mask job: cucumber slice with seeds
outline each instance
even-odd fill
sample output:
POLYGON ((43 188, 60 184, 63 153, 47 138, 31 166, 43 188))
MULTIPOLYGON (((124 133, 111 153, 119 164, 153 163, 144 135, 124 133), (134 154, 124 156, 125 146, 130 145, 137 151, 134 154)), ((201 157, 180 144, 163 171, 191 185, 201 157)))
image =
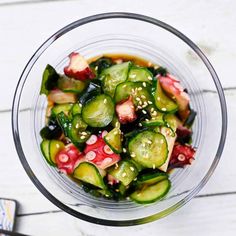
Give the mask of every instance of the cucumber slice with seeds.
POLYGON ((112 120, 114 115, 114 104, 110 96, 109 96, 105 94, 101 94, 101 95, 96 96, 83 106, 82 111, 82 117, 83 119, 89 126, 94 127, 104 127, 108 125, 112 120))
POLYGON ((104 138, 105 141, 107 145, 111 148, 113 152, 117 153, 121 153, 122 151, 121 134, 121 132, 119 128, 115 128, 111 130, 104 138))
POLYGON ((50 157, 49 148, 50 140, 43 140, 40 145, 41 150, 43 155, 45 159, 49 165, 54 165, 51 160, 50 157))
POLYGON ((137 108, 137 106, 146 104, 146 107, 148 107, 148 105, 154 103, 153 97, 152 97, 151 93, 151 89, 150 85, 145 82, 125 82, 120 84, 116 87, 116 89, 114 99, 116 103, 128 99, 129 96, 131 95, 133 99, 134 104, 137 108))
POLYGON ((168 192, 171 186, 171 182, 167 179, 166 179, 151 185, 145 185, 140 189, 131 194, 130 197, 133 201, 138 202, 136 203, 147 204, 152 203, 157 201, 164 197, 168 192))
POLYGON ((152 77, 153 77, 151 72, 147 69, 143 67, 138 67, 134 66, 130 69, 128 77, 128 81, 137 82, 146 82, 150 84, 152 84, 152 77))
POLYGON ((75 144, 76 146, 80 146, 80 144, 86 142, 90 136, 92 134, 88 131, 86 131, 87 126, 88 126, 83 120, 80 114, 74 116, 72 121, 69 127, 68 135, 74 145, 75 144))
POLYGON ((138 171, 135 165, 131 162, 127 160, 123 160, 118 163, 118 167, 112 167, 112 169, 108 171, 110 175, 111 175, 120 181, 126 186, 127 186, 135 179, 138 174, 138 171))
POLYGON ((112 97, 114 96, 115 90, 118 84, 119 84, 123 82, 127 79, 129 70, 131 63, 132 62, 125 62, 125 63, 114 65, 102 71, 103 81, 102 87, 104 92, 112 97))
POLYGON ((56 156, 58 152, 64 148, 64 143, 58 140, 51 140, 49 145, 49 149, 50 159, 52 163, 56 164, 56 156))
POLYGON ((143 131, 132 138, 128 145, 129 153, 130 151, 130 156, 137 162, 143 166, 148 168, 152 168, 154 169, 164 164, 167 158, 168 152, 167 143, 165 138, 162 134, 153 132, 151 131, 143 131))
POLYGON ((84 182, 91 184, 98 187, 102 189, 105 189, 105 185, 103 179, 96 166, 91 163, 87 162, 83 162, 79 164, 79 166, 74 170, 73 174, 73 177, 84 182))
POLYGON ((162 89, 159 80, 157 83, 155 93, 154 91, 155 104, 159 111, 166 113, 175 113, 178 109, 178 105, 166 95, 162 89))

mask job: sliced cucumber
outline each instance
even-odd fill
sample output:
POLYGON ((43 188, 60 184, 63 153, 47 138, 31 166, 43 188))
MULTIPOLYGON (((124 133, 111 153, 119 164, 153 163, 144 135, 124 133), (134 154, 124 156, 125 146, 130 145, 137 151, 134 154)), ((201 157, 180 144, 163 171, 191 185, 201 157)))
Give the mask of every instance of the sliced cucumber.
POLYGON ((166 95, 162 89, 159 80, 157 83, 155 93, 154 91, 155 104, 159 111, 166 113, 175 113, 178 109, 178 105, 166 95))
POLYGON ((50 159, 52 163, 56 164, 56 156, 58 152, 64 148, 64 143, 58 140, 51 140, 49 145, 49 149, 50 159))
POLYGON ((181 124, 181 123, 175 115, 171 114, 165 114, 164 116, 164 120, 167 127, 170 128, 172 134, 170 134, 174 137, 176 134, 175 135, 178 125, 181 124))
POLYGON ((137 184, 139 185, 148 184, 146 185, 151 185, 161 181, 168 178, 168 175, 166 173, 162 172, 152 172, 150 169, 150 172, 144 174, 138 175, 137 180, 137 184))
POLYGON ((113 64, 113 62, 111 58, 106 57, 102 57, 90 63, 90 67, 96 75, 97 76, 105 69, 106 69, 112 66, 113 64))
POLYGON ((111 130, 104 138, 105 141, 107 145, 111 148, 113 152, 117 153, 121 153, 122 151, 121 133, 121 132, 119 128, 115 128, 111 130))
POLYGON ((163 113, 158 112, 156 116, 154 116, 149 120, 141 122, 143 126, 148 126, 146 127, 153 126, 161 126, 165 124, 163 117, 163 113))
POLYGON ((54 167, 54 162, 53 164, 50 158, 49 148, 50 140, 43 140, 40 145, 42 153, 45 159, 49 165, 53 165, 54 167))
POLYGON ((73 177, 82 181, 93 185, 98 187, 102 189, 105 189, 105 185, 103 181, 103 179, 99 172, 99 171, 96 166, 91 163, 87 162, 83 162, 79 164, 79 166, 74 170, 73 175, 73 177))
POLYGON ((151 88, 148 83, 144 82, 126 82, 119 84, 116 89, 114 99, 116 103, 128 99, 129 96, 131 95, 133 99, 134 104, 136 107, 140 105, 140 106, 146 104, 146 107, 148 107, 148 105, 154 103, 153 96, 152 98, 151 92, 151 88))
POLYGON ((165 138, 162 134, 153 132, 151 131, 143 131, 132 138, 128 145, 129 153, 130 151, 130 156, 137 162, 143 166, 149 168, 154 168, 154 169, 164 164, 167 158, 168 152, 167 143, 165 138))
POLYGON ((70 115, 73 116, 78 115, 76 114, 81 114, 82 108, 83 107, 79 104, 77 103, 75 104, 74 104, 70 111, 70 115))
POLYGON ((120 181, 126 186, 130 184, 136 177, 138 175, 138 171, 135 165, 131 162, 127 160, 123 160, 118 163, 118 167, 112 167, 111 170, 108 171, 110 175, 111 175, 120 181))
POLYGON ((43 94, 48 95, 49 91, 57 87, 57 84, 59 76, 56 71, 52 66, 48 64, 45 69, 43 74, 43 78, 40 91, 40 94, 43 94))
POLYGON ((112 120, 114 115, 114 104, 110 96, 103 94, 96 96, 83 106, 82 111, 82 117, 83 119, 89 126, 94 127, 104 127, 108 125, 112 120))
POLYGON ((152 84, 152 78, 153 76, 151 72, 147 69, 143 67, 138 67, 134 66, 130 69, 128 77, 128 81, 137 82, 146 82, 150 84, 152 84))
POLYGON ((51 111, 52 116, 57 116, 57 114, 61 113, 59 112, 64 112, 67 116, 69 112, 73 106, 73 103, 69 103, 67 104, 59 104, 54 106, 51 111))
POLYGON ((164 197, 168 192, 171 186, 171 182, 167 179, 166 179, 149 186, 144 185, 143 188, 140 189, 131 194, 130 197, 132 200, 138 203, 145 204, 152 203, 164 197))
POLYGON ((102 78, 103 84, 103 90, 104 92, 112 97, 114 96, 115 90, 117 85, 123 82, 127 79, 129 70, 131 63, 132 62, 125 62, 125 63, 114 65, 102 71, 102 75, 103 79, 102 78))
POLYGON ((64 92, 80 93, 86 88, 87 84, 86 82, 79 80, 78 80, 64 76, 61 76, 58 80, 58 85, 57 83, 58 88, 64 92))
POLYGON ((72 142, 74 144, 77 146, 82 143, 86 142, 90 136, 92 134, 88 131, 85 131, 88 125, 84 122, 80 114, 78 114, 74 116, 72 121, 69 127, 68 134, 68 135, 72 142))
POLYGON ((161 170, 165 172, 166 172, 168 167, 171 156, 175 142, 177 135, 174 133, 173 132, 170 128, 166 127, 164 127, 164 126, 160 128, 160 132, 165 136, 167 142, 168 150, 168 154, 167 158, 165 162, 162 166, 158 167, 161 170))

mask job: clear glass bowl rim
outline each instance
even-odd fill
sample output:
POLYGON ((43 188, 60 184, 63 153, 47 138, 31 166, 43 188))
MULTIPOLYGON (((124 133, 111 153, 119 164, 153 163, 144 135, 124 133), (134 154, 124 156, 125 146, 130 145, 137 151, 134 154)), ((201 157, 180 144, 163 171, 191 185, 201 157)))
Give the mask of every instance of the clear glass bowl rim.
POLYGON ((35 52, 26 65, 22 73, 18 82, 14 96, 12 108, 12 129, 15 146, 22 165, 32 182, 45 197, 62 210, 80 219, 93 223, 110 226, 126 226, 137 225, 154 221, 170 214, 184 205, 192 199, 203 187, 207 182, 213 173, 220 159, 224 147, 227 130, 227 111, 225 98, 222 86, 216 73, 213 67, 207 58, 197 45, 194 43, 187 37, 179 31, 171 26, 161 21, 151 17, 139 14, 124 12, 112 12, 108 13, 105 13, 89 16, 76 21, 62 28, 45 41, 35 52), (213 162, 210 168, 204 177, 197 186, 197 187, 190 191, 188 195, 177 203, 161 212, 157 213, 153 215, 138 219, 126 220, 109 220, 92 217, 81 213, 65 205, 51 194, 35 176, 27 161, 22 148, 19 135, 18 122, 18 112, 22 90, 27 77, 35 63, 43 52, 56 40, 68 32, 78 27, 91 22, 108 19, 112 19, 113 18, 123 18, 137 20, 149 23, 155 25, 164 29, 175 35, 187 44, 200 58, 205 65, 211 75, 216 87, 219 96, 221 109, 222 119, 221 135, 218 148, 213 162))

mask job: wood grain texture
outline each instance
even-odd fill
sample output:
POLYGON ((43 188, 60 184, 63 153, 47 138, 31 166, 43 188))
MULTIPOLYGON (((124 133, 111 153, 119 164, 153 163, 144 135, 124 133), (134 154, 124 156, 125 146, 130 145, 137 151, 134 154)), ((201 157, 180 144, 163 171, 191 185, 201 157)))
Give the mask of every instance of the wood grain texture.
POLYGON ((0 197, 14 198, 18 200, 20 204, 18 222, 18 230, 23 233, 34 235, 97 235, 118 235, 122 234, 131 235, 187 235, 235 235, 236 229, 236 209, 235 205, 236 199, 236 172, 234 167, 236 163, 234 156, 234 148, 236 141, 236 128, 235 124, 236 116, 236 81, 232 72, 236 59, 236 46, 235 42, 236 30, 236 2, 232 0, 200 1, 181 0, 177 1, 169 0, 164 1, 156 0, 118 0, 103 0, 53 1, 30 4, 20 4, 20 0, 14 0, 18 4, 0 5, 0 64, 1 74, 0 81, 5 87, 1 87, 0 100, 0 128, 1 132, 0 139, 0 155, 1 159, 0 170, 0 197), (225 89, 229 115, 229 126, 225 148, 220 163, 210 180, 200 193, 200 195, 185 207, 167 218, 147 225, 128 228, 111 228, 92 225, 78 220, 60 211, 52 204, 35 188, 24 171, 17 156, 13 142, 11 130, 11 116, 10 112, 13 95, 17 81, 26 63, 36 49, 54 32, 69 23, 83 17, 109 11, 130 11, 155 17, 175 27, 187 35, 202 48, 214 66, 225 88, 233 88, 225 89), (42 214, 49 211, 56 213, 42 214))
POLYGON ((195 199, 186 206, 166 218, 160 220, 149 224, 139 226, 116 228, 118 227, 108 227, 91 224, 78 220, 64 213, 53 213, 45 215, 36 215, 28 217, 22 217, 18 218, 18 222, 21 227, 19 232, 26 233, 32 235, 38 236, 42 235, 47 236, 55 235, 60 236, 64 236, 69 232, 69 236, 118 236, 122 235, 131 236, 135 235, 138 236, 150 235, 148 236, 165 235, 173 235, 212 236, 220 236, 224 235, 231 236, 235 235, 236 229, 236 209, 235 205, 236 197, 235 195, 232 196, 225 196, 223 200, 222 197, 204 198, 195 199))

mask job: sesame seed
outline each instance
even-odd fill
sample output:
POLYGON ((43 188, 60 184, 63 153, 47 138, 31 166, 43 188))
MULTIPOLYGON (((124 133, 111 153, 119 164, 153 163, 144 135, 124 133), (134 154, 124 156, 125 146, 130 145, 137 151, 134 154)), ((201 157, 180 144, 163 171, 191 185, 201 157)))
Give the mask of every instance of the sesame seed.
POLYGON ((137 106, 138 109, 142 109, 142 107, 141 106, 137 106))
POLYGON ((107 99, 104 99, 104 104, 106 104, 107 103, 107 99))
POLYGON ((122 173, 122 177, 125 177, 127 175, 124 171, 124 173, 122 173))
POLYGON ((148 113, 144 110, 142 110, 143 115, 144 114, 146 114, 148 113))
POLYGON ((149 104, 145 101, 144 104, 146 106, 149 104))
POLYGON ((142 123, 139 123, 138 126, 141 127, 142 127, 142 123))
POLYGON ((76 130, 77 129, 79 128, 79 124, 77 123, 75 126, 76 130))
POLYGON ((87 138, 86 137, 82 135, 80 138, 83 139, 87 138))
POLYGON ((126 85, 123 85, 123 89, 124 88, 128 85, 124 84, 126 85))
POLYGON ((154 112, 154 108, 151 108, 151 112, 154 112))
POLYGON ((151 78, 153 77, 149 76, 146 78, 151 81, 153 79, 151 78))
POLYGON ((132 154, 129 156, 134 157, 136 156, 135 153, 130 153, 132 154))
POLYGON ((141 98, 146 99, 146 96, 145 95, 141 95, 141 98))
POLYGON ((131 166, 130 169, 133 173, 135 169, 131 166))
POLYGON ((153 104, 152 101, 148 101, 148 104, 153 104))
POLYGON ((130 198, 128 197, 126 197, 126 200, 130 200, 130 198))
POLYGON ((142 87, 139 87, 138 90, 141 91, 142 89, 142 87))
POLYGON ((136 76, 136 74, 133 74, 128 76, 131 78, 135 78, 136 76))
POLYGON ((124 148, 123 147, 123 152, 126 153, 128 151, 124 148))
POLYGON ((109 197, 109 195, 107 194, 104 195, 107 197, 109 197))
POLYGON ((60 145, 58 144, 56 144, 56 148, 60 148, 60 145))
POLYGON ((167 109, 165 108, 160 109, 163 111, 167 111, 167 109))
POLYGON ((137 181, 137 177, 133 180, 136 181, 137 181))
POLYGON ((142 101, 139 101, 139 105, 142 105, 142 101))
POLYGON ((118 163, 115 163, 115 168, 116 170, 119 166, 118 163))
POLYGON ((157 100, 160 101, 161 100, 160 97, 157 97, 157 100))
POLYGON ((146 82, 144 82, 142 83, 145 88, 146 86, 146 82))
POLYGON ((153 167, 154 170, 156 167, 154 163, 152 167, 153 167))
POLYGON ((157 114, 157 111, 155 111, 151 114, 154 116, 158 115, 157 114))
POLYGON ((135 93, 135 90, 133 89, 130 90, 132 91, 130 92, 135 93))
POLYGON ((147 104, 143 104, 142 107, 143 108, 147 107, 149 105, 147 104))
POLYGON ((118 133, 118 131, 116 131, 115 130, 114 135, 117 135, 118 133))
POLYGON ((96 72, 98 70, 98 66, 96 66, 95 68, 96 72))
POLYGON ((138 101, 142 100, 138 97, 136 97, 136 100, 138 101))
POLYGON ((83 104, 79 103, 79 106, 82 107, 82 105, 83 104))
POLYGON ((87 135, 87 133, 85 132, 80 133, 83 135, 87 135))
POLYGON ((144 120, 148 122, 149 120, 150 119, 146 119, 144 120))
POLYGON ((121 191, 119 189, 115 189, 116 193, 117 192, 121 191))
POLYGON ((150 140, 147 141, 148 144, 152 144, 152 141, 150 140))

